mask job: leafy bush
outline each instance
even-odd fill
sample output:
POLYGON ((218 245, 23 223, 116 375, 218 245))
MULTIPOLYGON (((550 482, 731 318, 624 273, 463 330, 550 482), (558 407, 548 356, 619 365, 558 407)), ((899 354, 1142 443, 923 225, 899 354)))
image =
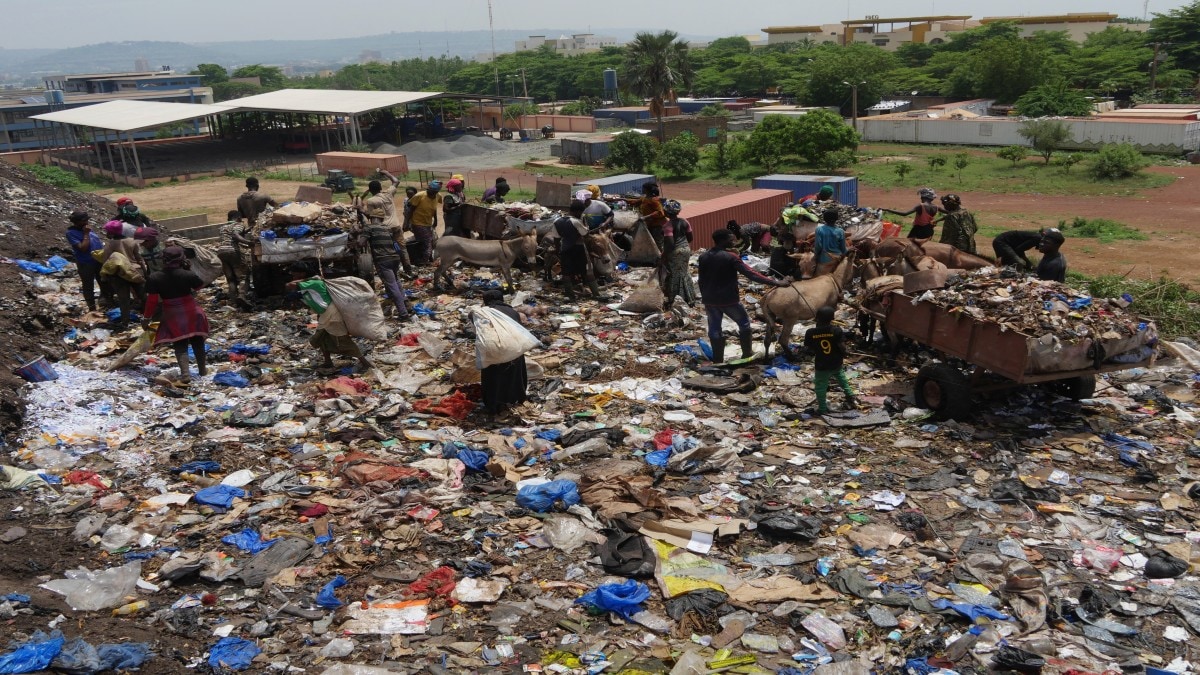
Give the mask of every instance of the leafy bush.
POLYGON ((814 164, 819 164, 824 156, 830 153, 843 150, 853 150, 857 148, 859 137, 858 132, 848 126, 839 114, 819 108, 797 119, 796 131, 799 143, 795 146, 798 153, 814 164))
POLYGON ((901 162, 894 165, 894 170, 897 175, 899 180, 902 182, 908 172, 909 173, 912 167, 908 162, 901 162))
POLYGON ((999 150, 996 154, 998 158, 1007 160, 1012 162, 1012 166, 1015 168, 1019 162, 1023 161, 1027 157, 1029 153, 1028 149, 1022 146, 1014 145, 1010 145, 999 150))
POLYGON ((1062 167, 1065 173, 1070 173, 1070 168, 1084 159, 1083 155, 1079 153, 1070 153, 1060 156, 1055 162, 1056 164, 1062 167))
POLYGON ((78 190, 82 187, 82 183, 77 175, 59 167, 36 164, 23 164, 22 168, 30 172, 40 181, 59 188, 73 190, 78 190))
POLYGON ((1018 134, 1030 142, 1030 144, 1037 153, 1042 156, 1046 164, 1050 163, 1052 154, 1062 146, 1072 136, 1069 128, 1063 121, 1048 119, 1037 119, 1025 122, 1018 130, 1018 134))
POLYGON ((945 157, 938 155, 933 155, 926 159, 931 171, 936 171, 941 167, 946 165, 947 161, 945 157))
POLYGON ((699 160, 699 141, 692 133, 685 131, 663 144, 658 154, 656 164, 663 169, 666 174, 673 176, 687 176, 695 173, 699 160))
POLYGON ((970 163, 969 156, 965 153, 960 153, 956 155, 954 165, 958 172, 957 176, 961 183, 962 178, 962 172, 970 163))
POLYGON ((816 162, 817 167, 824 172, 833 172, 850 166, 858 162, 858 157, 854 150, 848 149, 844 149, 826 153, 820 158, 816 162))
POLYGON ((748 158, 764 167, 768 173, 773 173, 785 155, 794 150, 799 145, 799 129, 797 121, 793 118, 777 115, 767 115, 754 129, 743 147, 748 158))
POLYGON ((657 154, 657 142, 646 135, 631 131, 617 135, 610 144, 606 165, 611 168, 619 168, 635 173, 642 173, 653 163, 657 154))
POLYGON ((1021 115, 1028 117, 1085 116, 1089 115, 1093 108, 1092 104, 1083 92, 1069 88, 1064 80, 1046 83, 1030 89, 1015 102, 1016 111, 1021 115))
POLYGON ((1118 179, 1131 177, 1137 175, 1148 163, 1139 151, 1130 144, 1126 143, 1108 144, 1101 147, 1090 168, 1091 173, 1095 179, 1118 179))
POLYGON ((721 133, 716 143, 708 145, 705 153, 708 164, 718 176, 724 176, 739 164, 741 159, 741 144, 736 137, 731 138, 725 133, 721 133))
POLYGON ((1138 230, 1119 222, 1103 218, 1089 219, 1081 217, 1075 217, 1072 222, 1068 223, 1064 220, 1059 221, 1059 229, 1067 236, 1098 239, 1102 243, 1110 243, 1120 240, 1144 240, 1148 239, 1147 235, 1138 230))
POLYGON ((730 111, 721 105, 715 104, 710 104, 703 107, 697 114, 699 117, 730 117, 731 115, 730 111))
POLYGON ((1081 277, 1072 274, 1068 280, 1073 285, 1087 290, 1094 298, 1113 298, 1128 294, 1134 298, 1132 308, 1137 314, 1154 320, 1161 336, 1170 339, 1183 336, 1192 338, 1200 333, 1200 294, 1184 284, 1164 277, 1157 280, 1132 280, 1120 275, 1105 275, 1093 278, 1081 277))

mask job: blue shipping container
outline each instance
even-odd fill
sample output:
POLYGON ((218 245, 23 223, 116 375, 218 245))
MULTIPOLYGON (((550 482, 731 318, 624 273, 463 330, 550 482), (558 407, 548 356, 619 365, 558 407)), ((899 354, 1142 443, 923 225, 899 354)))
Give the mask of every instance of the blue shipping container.
POLYGON ((598 119, 607 118, 613 118, 618 119, 628 126, 633 127, 638 120, 651 118, 650 112, 647 108, 635 107, 623 107, 619 108, 598 109, 593 111, 593 117, 598 119))
POLYGON ((752 187, 756 189, 780 189, 791 190, 797 201, 808 195, 816 194, 823 185, 833 186, 835 199, 840 203, 858 207, 858 183, 856 177, 804 175, 773 174, 752 179, 752 187))
POLYGON ((650 182, 657 182, 657 178, 653 175, 641 174, 621 174, 619 175, 577 183, 573 186, 573 190, 583 189, 590 185, 596 185, 600 187, 602 192, 606 194, 640 194, 643 184, 650 182))

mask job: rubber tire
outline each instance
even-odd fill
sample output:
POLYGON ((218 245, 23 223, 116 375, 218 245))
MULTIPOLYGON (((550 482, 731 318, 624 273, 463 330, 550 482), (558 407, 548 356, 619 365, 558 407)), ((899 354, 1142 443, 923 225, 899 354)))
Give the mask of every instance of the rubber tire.
POLYGON ((914 385, 914 397, 918 406, 932 410, 937 418, 961 420, 968 418, 971 412, 970 384, 965 374, 957 368, 945 363, 937 363, 924 366, 919 370, 914 385), (936 399, 927 396, 927 392, 931 387, 936 393, 936 399))
POLYGON ((1097 384, 1095 374, 1082 376, 1053 381, 1048 383, 1054 393, 1076 401, 1094 396, 1097 384))

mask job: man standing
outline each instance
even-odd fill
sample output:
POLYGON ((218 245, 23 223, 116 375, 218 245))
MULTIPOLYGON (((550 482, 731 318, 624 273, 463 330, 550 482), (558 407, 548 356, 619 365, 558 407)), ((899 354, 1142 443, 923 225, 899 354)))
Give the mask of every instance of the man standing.
MULTIPOLYGON (((402 224, 396 210, 395 198, 399 180, 391 173, 382 169, 375 170, 390 181, 389 187, 385 189, 378 180, 372 180, 368 185, 368 192, 363 203, 364 210, 381 209, 384 214, 383 225, 389 228, 394 228, 401 233, 398 235, 396 251, 404 270, 404 275, 408 278, 413 278, 411 262, 401 228, 402 224)), ((407 217, 407 201, 404 209, 407 217)))
POLYGON ((1036 273, 1039 280, 1047 280, 1065 282, 1067 269, 1067 262, 1065 256, 1061 254, 1059 250, 1065 241, 1064 235, 1056 228, 1047 228, 1043 233, 1042 237, 1037 247, 1044 255, 1038 263, 1036 273))
POLYGON ((840 214, 836 208, 831 208, 824 211, 822 215, 824 222, 816 228, 814 240, 814 253, 816 266, 814 276, 820 276, 832 273, 836 266, 847 254, 845 232, 836 225, 840 214))
POLYGON ((714 363, 723 362, 726 341, 721 331, 722 318, 727 316, 738 325, 743 358, 751 358, 753 351, 750 318, 741 303, 737 280, 738 273, 754 281, 765 285, 781 287, 790 285, 790 280, 776 280, 763 276, 746 265, 737 254, 729 250, 734 238, 733 233, 726 229, 719 229, 712 234, 714 247, 699 256, 699 286, 708 321, 708 335, 712 346, 714 363))
POLYGON ((69 220, 71 224, 65 234, 73 253, 82 284, 82 293, 89 311, 96 310, 95 290, 98 282, 102 295, 109 304, 115 304, 112 292, 100 278, 101 265, 91 254, 100 251, 105 247, 101 238, 90 229, 90 217, 87 212, 76 210, 70 215, 69 220))
POLYGON ((408 206, 411 210, 410 220, 414 236, 421 245, 422 258, 419 263, 425 264, 433 261, 433 248, 438 215, 443 200, 440 194, 441 184, 438 180, 432 180, 428 185, 427 189, 412 196, 408 201, 408 206))
POLYGON ((249 304, 245 298, 250 289, 250 279, 251 253, 254 242, 250 234, 250 228, 241 219, 239 211, 233 210, 227 213, 227 222, 221 228, 217 254, 222 264, 222 269, 228 285, 229 302, 248 310, 249 304), (245 281, 246 295, 241 294, 239 287, 245 281))
POLYGON ((1033 264, 1027 256, 1026 252, 1037 247, 1043 236, 1042 230, 1032 231, 1013 230, 1005 232, 994 238, 992 245, 998 264, 1002 266, 1014 266, 1032 270, 1033 264))
POLYGON ((255 227, 258 218, 265 210, 267 206, 277 207, 278 205, 269 195, 259 192, 259 180, 255 177, 250 177, 245 180, 246 191, 239 196, 236 202, 237 210, 248 226, 255 227))
POLYGON ((942 224, 942 234, 939 243, 948 244, 971 255, 976 255, 975 235, 978 228, 973 214, 962 208, 961 199, 957 194, 947 194, 941 199, 945 213, 941 220, 942 224))
POLYGON ((366 211, 368 222, 363 231, 362 239, 371 254, 376 271, 383 283, 395 307, 398 318, 402 321, 408 320, 409 314, 405 301, 405 293, 398 280, 398 272, 401 262, 396 244, 403 241, 403 229, 398 225, 389 225, 385 211, 376 204, 371 204, 366 211))

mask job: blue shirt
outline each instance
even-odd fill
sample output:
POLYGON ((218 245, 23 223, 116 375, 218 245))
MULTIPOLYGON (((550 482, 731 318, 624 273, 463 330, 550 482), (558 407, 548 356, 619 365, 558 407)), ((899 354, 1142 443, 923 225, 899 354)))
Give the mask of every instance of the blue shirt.
POLYGON ((830 254, 845 256, 847 252, 844 233, 841 229, 827 224, 823 224, 816 227, 814 249, 817 253, 817 263, 828 263, 831 259, 830 254))
POLYGON ((95 232, 90 232, 90 238, 91 250, 87 252, 80 251, 77 247, 83 242, 84 233, 82 229, 74 228, 68 228, 66 232, 66 237, 71 247, 77 265, 88 264, 98 266, 101 264, 92 257, 92 252, 101 251, 104 247, 104 243, 95 232))

